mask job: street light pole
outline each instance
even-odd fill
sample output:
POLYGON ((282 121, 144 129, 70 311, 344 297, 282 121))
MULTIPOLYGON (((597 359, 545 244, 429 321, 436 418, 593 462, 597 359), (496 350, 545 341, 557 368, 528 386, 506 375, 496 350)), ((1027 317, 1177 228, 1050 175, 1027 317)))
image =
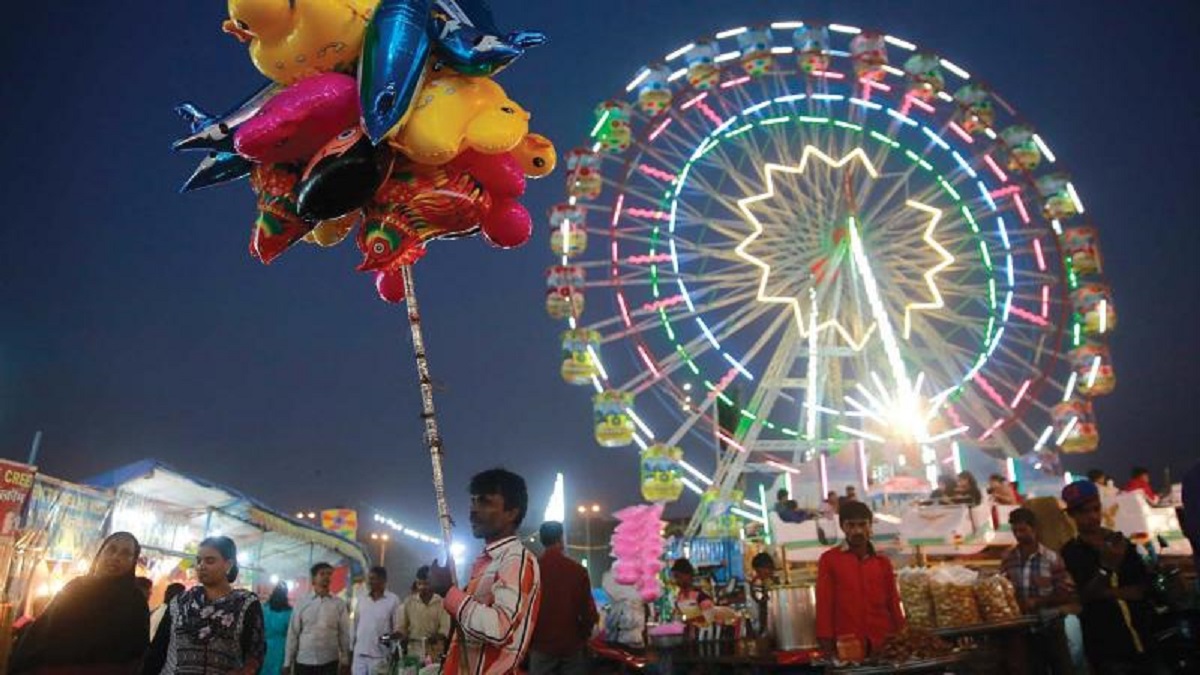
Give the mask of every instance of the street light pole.
POLYGON ((386 545, 390 538, 388 534, 371 533, 371 539, 377 541, 379 546, 379 566, 385 566, 386 545))
POLYGON ((585 566, 588 570, 589 578, 591 577, 592 571, 592 551, 591 524, 592 518, 599 514, 600 506, 594 503, 590 505, 579 505, 576 510, 584 521, 585 531, 585 566))
POLYGON ((588 570, 590 577, 592 566, 592 559, 591 526, 591 518, 585 518, 585 552, 588 570))

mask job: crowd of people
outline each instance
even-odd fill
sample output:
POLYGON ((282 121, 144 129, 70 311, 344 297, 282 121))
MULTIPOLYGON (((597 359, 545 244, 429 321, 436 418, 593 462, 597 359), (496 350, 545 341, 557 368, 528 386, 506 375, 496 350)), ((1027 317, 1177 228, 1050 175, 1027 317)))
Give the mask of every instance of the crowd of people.
MULTIPOLYGON (((493 675, 515 672, 579 674, 589 672, 588 641, 598 621, 587 571, 564 554, 562 523, 543 523, 538 532, 545 552, 538 559, 516 535, 527 513, 528 496, 524 480, 510 471, 496 468, 473 476, 470 486, 470 530, 485 545, 465 584, 454 584, 450 562, 420 568, 405 600, 389 590, 386 568, 371 568, 364 591, 351 605, 330 591, 333 568, 325 562, 311 567, 311 590, 291 606, 287 586, 278 585, 264 604, 255 593, 234 586, 239 574, 236 542, 224 536, 202 540, 195 560, 195 586, 171 585, 162 606, 148 610, 149 585, 135 576, 141 546, 132 534, 118 531, 104 540, 89 574, 69 583, 17 642, 9 664, 9 673, 125 675, 277 675, 368 675, 385 671, 396 655, 393 644, 420 658, 421 675, 465 672, 493 675)), ((1024 612, 1079 613, 1087 659, 1096 673, 1154 672, 1153 645, 1148 634, 1147 567, 1127 537, 1101 527, 1101 490, 1108 486, 1101 473, 1067 485, 1060 494, 1078 534, 1055 551, 1038 541, 1038 516, 1029 508, 1016 508, 1007 516, 1017 543, 1003 558, 999 571, 1009 579, 1024 612)), ((892 563, 872 545, 874 514, 851 487, 843 496, 831 491, 821 509, 836 510, 843 538, 821 555, 817 564, 815 633, 822 649, 829 654, 869 655, 906 626, 892 563)), ((1072 672, 1062 622, 1048 621, 1034 637, 1008 653, 1012 672, 1072 672)), ((675 589, 675 618, 686 623, 714 610, 714 600, 696 584, 696 569, 681 557, 669 566, 675 589)), ((758 605, 757 630, 766 630, 766 591, 774 582, 774 560, 762 552, 753 558, 748 594, 758 605)), ((945 482, 933 499, 940 503, 978 503, 983 495, 973 476, 965 472, 945 482)), ((987 492, 998 503, 1014 503, 1021 499, 1002 476, 990 476, 987 492)), ((1147 499, 1157 499, 1143 471, 1135 470, 1127 489, 1148 491, 1147 499)), ((797 510, 784 490, 777 495, 779 515, 797 510)), ((1200 482, 1200 471, 1184 480, 1200 482)))
POLYGON ((286 585, 278 584, 264 604, 254 592, 233 586, 239 575, 236 543, 228 537, 209 537, 200 543, 195 562, 196 586, 170 585, 161 606, 149 611, 150 584, 135 575, 142 547, 130 532, 116 532, 103 541, 90 573, 66 585, 41 616, 24 630, 9 660, 9 673, 107 675, 370 675, 389 671, 396 645, 420 660, 420 675, 466 672, 493 675, 527 669, 536 674, 560 673, 578 675, 588 672, 586 642, 598 620, 586 569, 564 555, 562 523, 544 523, 539 532, 545 552, 538 560, 516 537, 529 505, 526 484, 519 475, 499 468, 477 474, 470 483, 472 533, 485 544, 465 586, 452 583, 450 564, 421 567, 405 600, 388 589, 387 569, 371 567, 365 589, 352 606, 331 591, 333 567, 325 562, 311 567, 311 590, 291 606, 286 585))
MULTIPOLYGON (((1040 543, 1037 533, 1038 519, 1033 510, 1022 507, 1009 512, 1008 520, 1017 543, 1004 557, 999 570, 1012 584, 1023 612, 1052 617, 1027 641, 1013 642, 1014 649, 1007 654, 1010 672, 1073 673, 1062 617, 1068 613, 1080 615, 1086 659, 1094 673, 1161 673, 1150 634, 1149 570, 1133 543, 1121 533, 1102 527, 1100 486, 1091 480, 1078 480, 1064 487, 1060 496, 1077 534, 1056 551, 1040 543)), ((816 634, 824 649, 835 652, 835 641, 853 635, 868 653, 879 648, 885 638, 904 629, 893 568, 887 557, 877 554, 871 543, 873 515, 864 503, 847 503, 839 510, 844 541, 821 555, 818 565, 816 634)))

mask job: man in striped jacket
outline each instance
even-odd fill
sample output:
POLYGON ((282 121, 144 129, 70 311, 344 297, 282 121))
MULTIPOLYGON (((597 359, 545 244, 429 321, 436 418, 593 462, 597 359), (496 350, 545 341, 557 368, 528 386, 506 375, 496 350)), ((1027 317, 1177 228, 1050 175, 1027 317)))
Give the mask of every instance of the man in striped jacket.
POLYGON ((484 540, 485 548, 473 564, 470 580, 464 590, 450 586, 448 569, 435 564, 430 568, 429 581, 434 590, 445 598, 445 607, 457 624, 448 652, 443 672, 447 674, 498 675, 517 672, 529 646, 540 605, 540 575, 536 557, 522 545, 516 534, 527 510, 528 498, 525 481, 520 476, 503 469, 492 469, 475 475, 470 482, 470 520, 473 536, 484 540))

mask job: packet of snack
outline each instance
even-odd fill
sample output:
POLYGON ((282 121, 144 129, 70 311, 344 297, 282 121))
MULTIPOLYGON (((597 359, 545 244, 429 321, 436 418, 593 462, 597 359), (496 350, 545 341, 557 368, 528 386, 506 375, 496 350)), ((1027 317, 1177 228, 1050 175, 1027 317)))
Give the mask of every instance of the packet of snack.
POLYGON ((930 586, 935 612, 937 627, 956 627, 981 623, 982 619, 975 593, 974 587, 978 577, 977 573, 965 567, 954 565, 944 565, 933 570, 930 575, 930 586))

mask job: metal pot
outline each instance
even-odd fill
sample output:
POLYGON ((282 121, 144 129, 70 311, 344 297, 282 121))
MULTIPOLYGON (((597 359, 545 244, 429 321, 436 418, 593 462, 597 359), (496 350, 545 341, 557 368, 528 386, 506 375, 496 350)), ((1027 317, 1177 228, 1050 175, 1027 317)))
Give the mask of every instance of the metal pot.
POLYGON ((768 632, 774 637, 777 649, 783 651, 811 649, 818 647, 815 631, 816 612, 815 585, 785 585, 769 590, 768 632))

